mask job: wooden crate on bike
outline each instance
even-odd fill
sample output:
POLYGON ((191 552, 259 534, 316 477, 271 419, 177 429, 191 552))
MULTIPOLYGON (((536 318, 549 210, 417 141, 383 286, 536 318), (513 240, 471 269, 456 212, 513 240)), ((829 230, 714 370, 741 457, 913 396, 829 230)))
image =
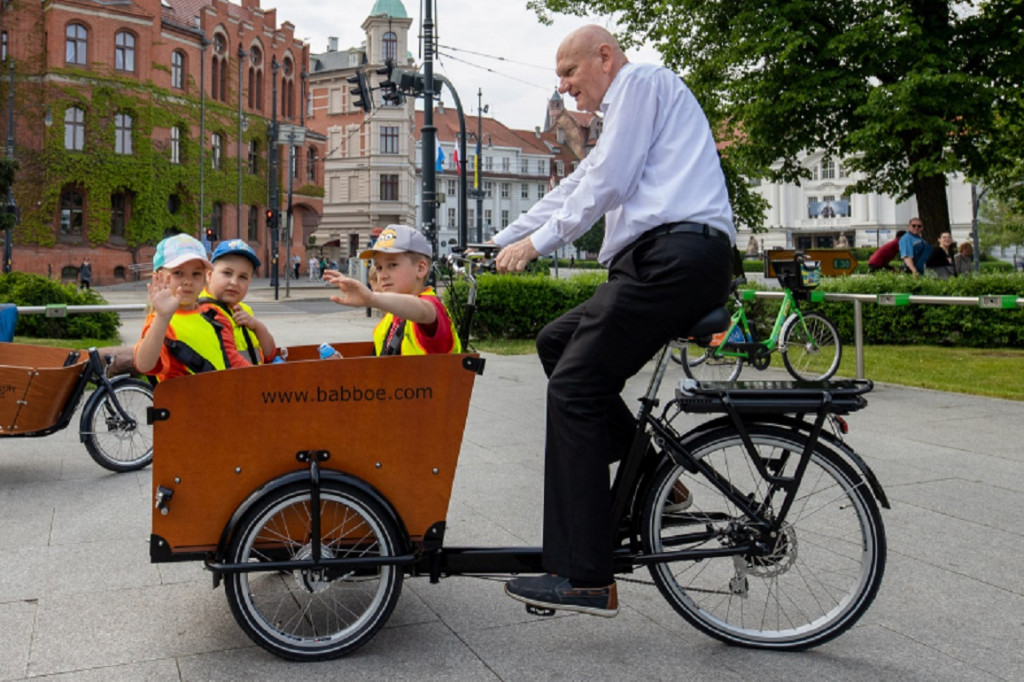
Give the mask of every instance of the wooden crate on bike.
POLYGON ((60 418, 86 369, 87 355, 66 349, 11 343, 0 343, 0 437, 7 435, 25 435, 49 430, 60 418))
POLYGON ((191 559, 215 549, 238 506, 268 482, 294 471, 308 471, 308 465, 296 460, 299 451, 329 451, 330 457, 321 467, 352 475, 373 487, 393 505, 411 540, 420 540, 432 525, 445 520, 474 379, 476 355, 438 355, 378 358, 371 356, 372 344, 332 344, 345 358, 319 360, 316 345, 288 348, 288 362, 170 379, 157 386, 154 396, 153 494, 161 487, 173 493, 165 512, 153 511, 153 561, 191 559))

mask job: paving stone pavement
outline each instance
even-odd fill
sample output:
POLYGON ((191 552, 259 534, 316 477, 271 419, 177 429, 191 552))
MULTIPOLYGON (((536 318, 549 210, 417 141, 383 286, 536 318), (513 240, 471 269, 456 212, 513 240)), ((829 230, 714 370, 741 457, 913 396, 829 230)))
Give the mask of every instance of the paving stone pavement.
MULTIPOLYGON (((874 469, 893 506, 883 512, 889 547, 885 580, 872 608, 851 631, 822 646, 802 653, 771 653, 727 647, 690 628, 649 584, 620 583, 621 614, 612 620, 571 614, 537 619, 504 595, 499 582, 464 577, 444 578, 436 585, 423 578, 408 579, 390 622, 371 642, 344 660, 311 664, 280 661, 253 644, 235 624, 221 589, 211 589, 210 575, 197 563, 151 564, 147 555, 152 505, 150 470, 112 475, 92 462, 73 428, 45 438, 0 439, 0 679, 111 680, 367 679, 466 680, 630 679, 659 680, 1021 680, 1024 676, 1024 573, 1018 564, 1024 531, 1023 403, 882 385, 869 394, 869 408, 850 416, 850 443, 874 469)), ((535 356, 486 356, 486 371, 476 382, 449 514, 446 542, 451 545, 540 544, 544 379, 535 356)), ((283 345, 368 339, 375 319, 358 310, 314 314, 274 299, 265 281, 257 281, 249 298, 283 345)), ((137 285, 103 289, 110 303, 140 302, 146 294, 137 285)), ((328 295, 327 287, 295 283, 295 302, 328 295)), ((126 341, 137 339, 142 314, 125 313, 121 332, 126 341)), ((628 385, 626 395, 640 395, 643 375, 628 385)))

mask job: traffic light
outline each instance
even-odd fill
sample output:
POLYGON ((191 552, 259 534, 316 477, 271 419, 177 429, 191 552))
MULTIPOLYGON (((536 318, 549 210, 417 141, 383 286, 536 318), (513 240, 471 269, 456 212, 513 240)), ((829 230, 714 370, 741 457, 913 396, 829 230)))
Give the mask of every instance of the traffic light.
POLYGON ((393 60, 388 59, 383 67, 376 68, 376 73, 384 78, 380 81, 381 99, 384 104, 394 106, 400 106, 404 101, 404 96, 398 89, 397 83, 393 80, 392 76, 395 69, 395 64, 393 60))
POLYGON ((212 243, 213 239, 213 231, 211 228, 207 228, 205 232, 207 241, 212 243))
POLYGON ((372 106, 372 102, 370 98, 369 90, 365 74, 358 70, 354 75, 347 78, 348 83, 355 85, 355 87, 350 88, 350 92, 355 98, 353 102, 356 106, 362 108, 365 113, 370 113, 372 106))
POLYGON ((266 211, 266 225, 268 229, 273 230, 278 227, 278 218, 277 211, 269 207, 266 211))

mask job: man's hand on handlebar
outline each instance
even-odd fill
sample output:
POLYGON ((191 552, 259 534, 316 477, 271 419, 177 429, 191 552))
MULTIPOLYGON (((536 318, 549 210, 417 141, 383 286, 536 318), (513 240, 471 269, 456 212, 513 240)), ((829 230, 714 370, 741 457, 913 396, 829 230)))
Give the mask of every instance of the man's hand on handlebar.
POLYGON ((506 247, 499 252, 495 262, 499 273, 514 272, 524 272, 527 264, 541 255, 533 245, 529 237, 525 238, 506 247))

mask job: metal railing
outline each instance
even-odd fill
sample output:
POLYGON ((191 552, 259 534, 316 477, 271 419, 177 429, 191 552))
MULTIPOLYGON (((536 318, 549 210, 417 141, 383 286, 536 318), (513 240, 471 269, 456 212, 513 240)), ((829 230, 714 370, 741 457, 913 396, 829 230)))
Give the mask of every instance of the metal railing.
MULTIPOLYGON (((1013 309, 1024 306, 1024 298, 1008 295, 969 297, 954 297, 915 295, 900 293, 870 294, 851 294, 810 291, 810 302, 852 302, 854 306, 854 337, 856 364, 856 378, 864 380, 863 307, 863 303, 873 303, 879 305, 901 306, 913 304, 974 306, 990 309, 1013 309)), ((784 295, 782 291, 757 291, 748 289, 741 292, 745 295, 768 299, 782 299, 784 295)))

